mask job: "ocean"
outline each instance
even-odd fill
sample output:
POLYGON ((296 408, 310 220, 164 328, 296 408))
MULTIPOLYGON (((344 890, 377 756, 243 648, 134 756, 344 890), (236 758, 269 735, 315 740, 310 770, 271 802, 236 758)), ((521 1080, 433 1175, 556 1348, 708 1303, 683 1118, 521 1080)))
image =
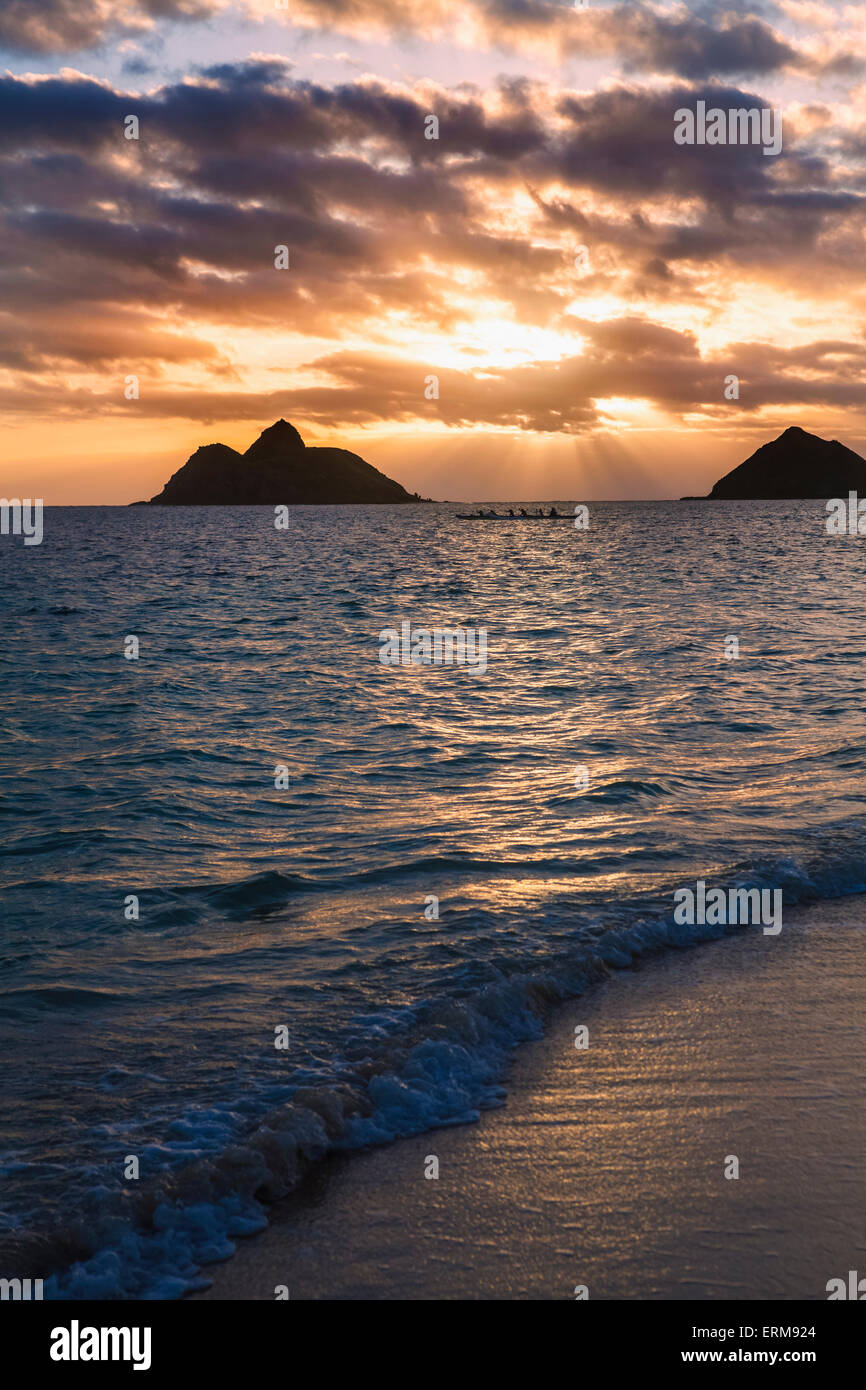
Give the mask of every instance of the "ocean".
POLYGON ((292 508, 284 530, 268 508, 47 508, 41 545, 0 537, 3 603, 2 924, 0 931, 0 1276, 45 1277, 46 1298, 173 1298, 207 1282, 201 1270, 266 1222, 266 1209, 322 1157, 465 1121, 502 1102, 513 1050, 539 1033, 552 1006, 644 956, 752 927, 675 921, 674 893, 697 884, 781 890, 784 905, 866 891, 864 553, 858 537, 828 536, 822 501, 590 503, 586 530, 566 522, 477 524, 456 519, 466 504, 292 508), (484 636, 484 661, 385 662, 386 633, 402 633, 454 630, 484 636))

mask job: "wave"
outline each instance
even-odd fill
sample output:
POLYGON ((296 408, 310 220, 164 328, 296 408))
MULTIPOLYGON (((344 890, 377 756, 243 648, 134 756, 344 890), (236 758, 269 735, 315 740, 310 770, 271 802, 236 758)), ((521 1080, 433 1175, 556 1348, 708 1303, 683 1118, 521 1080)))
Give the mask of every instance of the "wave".
POLYGON ((618 805, 649 798, 667 797, 673 794, 670 781, 646 781, 635 779, 627 779, 608 782, 571 795, 551 798, 551 806, 575 806, 585 801, 613 805, 618 805))
MULTIPOLYGON (((374 868, 327 877, 318 877, 272 870, 259 872, 235 883, 202 884, 156 889, 148 894, 148 921, 155 926, 166 926, 175 921, 186 922, 216 914, 231 920, 238 920, 270 907, 278 908, 299 894, 320 894, 357 887, 383 885, 448 873, 472 878, 546 878, 552 875, 571 876, 575 871, 575 860, 560 856, 541 856, 537 858, 496 859, 467 853, 421 856, 412 860, 384 864, 374 868)), ((594 856, 593 867, 617 865, 622 859, 622 852, 594 856)))
POLYGON ((151 927, 163 929, 167 927, 184 925, 215 915, 231 920, 240 920, 271 909, 276 910, 297 894, 324 891, 329 885, 298 874, 270 870, 258 873, 234 883, 199 884, 157 889, 148 894, 148 923, 151 927))
MULTIPOLYGON (((173 1298, 207 1283, 200 1268, 232 1254, 234 1238, 265 1227, 267 1205, 287 1195, 315 1163, 334 1150, 350 1151, 478 1117, 481 1110, 503 1102, 502 1078, 512 1052, 521 1042, 539 1035, 552 1006, 582 994, 592 984, 652 953, 691 945, 749 928, 730 925, 679 925, 673 920, 669 890, 640 895, 604 914, 588 915, 566 897, 549 902, 543 912, 559 926, 573 914, 571 939, 542 962, 514 960, 498 966, 491 978, 473 992, 440 990, 391 1016, 392 1026, 370 1039, 361 1056, 336 1066, 331 1081, 298 1085, 287 1102, 267 1107, 243 1134, 220 1150, 111 1197, 102 1186, 90 1212, 46 1238, 15 1231, 3 1264, 45 1279, 46 1298, 173 1298)), ((786 905, 866 891, 866 829, 858 820, 809 838, 801 856, 736 864, 712 878, 713 887, 781 887, 786 905)), ((228 903, 254 885, 261 896, 297 890, 286 875, 268 874, 222 891, 228 903)), ((213 1115, 199 1112, 201 1130, 214 1125, 213 1115)))
POLYGON ((35 1012, 48 1011, 52 1013, 67 1011, 75 1012, 108 1006, 116 1002, 120 996, 112 991, 59 986, 47 986, 40 988, 30 988, 0 992, 0 1016, 23 1017, 35 1012))

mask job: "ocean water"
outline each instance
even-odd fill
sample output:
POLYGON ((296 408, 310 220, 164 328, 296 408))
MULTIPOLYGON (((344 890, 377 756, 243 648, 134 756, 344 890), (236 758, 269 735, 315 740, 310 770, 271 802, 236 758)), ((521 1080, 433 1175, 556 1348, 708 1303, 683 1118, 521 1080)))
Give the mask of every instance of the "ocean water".
POLYGON ((465 1120, 500 1101, 513 1048, 538 1032, 551 1005, 643 955, 741 928, 675 925, 672 891, 696 883, 782 888, 785 904, 866 890, 866 578, 863 540, 826 535, 823 503, 592 503, 587 531, 567 523, 474 525, 455 518, 462 505, 294 509, 283 532, 268 508, 47 509, 41 546, 2 537, 2 927, 0 931, 0 1276, 45 1277, 47 1297, 175 1297, 198 1284, 206 1262, 224 1257, 321 1155, 465 1120), (486 629, 486 671, 458 665, 382 665, 379 632, 411 625, 486 629), (139 638, 138 660, 123 657, 127 636, 139 638))

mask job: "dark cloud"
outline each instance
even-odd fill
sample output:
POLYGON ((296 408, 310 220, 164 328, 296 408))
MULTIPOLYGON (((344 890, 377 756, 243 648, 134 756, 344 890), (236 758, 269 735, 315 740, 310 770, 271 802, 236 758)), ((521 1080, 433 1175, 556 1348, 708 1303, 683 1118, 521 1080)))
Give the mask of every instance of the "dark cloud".
MULTIPOLYGON (((525 43, 542 44, 556 52, 614 61, 625 72, 650 72, 695 80, 776 73, 789 68, 852 77, 862 70, 862 60, 843 47, 818 63, 805 47, 800 47, 773 27, 772 20, 780 15, 777 7, 752 3, 748 14, 738 16, 729 5, 707 4, 672 11, 647 3, 592 4, 581 10, 563 0, 294 0, 283 18, 289 24, 368 35, 441 37, 456 42, 469 17, 492 46, 519 51, 525 43)), ((0 45, 21 53, 73 53, 102 45, 108 38, 151 31, 156 26, 221 17, 235 25, 250 13, 244 0, 38 0, 4 0, 0 13, 0 45)), ((146 73, 147 64, 133 59, 128 71, 146 73)), ((214 70, 218 78, 229 75, 228 65, 214 70)))
MULTIPOLYGON (((725 363, 703 361, 695 337, 653 322, 643 310, 595 324, 574 309, 583 294, 711 313, 716 285, 749 274, 794 294, 821 269, 827 285, 859 287, 866 213, 860 186, 866 154, 849 138, 851 169, 843 182, 826 151, 841 135, 820 119, 820 147, 800 138, 771 160, 756 148, 675 146, 673 112, 702 98, 723 108, 766 104, 760 94, 720 85, 615 86, 587 95, 554 93, 525 81, 506 83, 485 96, 473 89, 404 89, 371 79, 329 87, 295 78, 285 61, 269 59, 210 68, 196 79, 135 97, 84 77, 0 78, 0 304, 0 363, 20 375, 13 393, 22 411, 41 389, 38 374, 69 368, 134 371, 137 357, 151 377, 144 410, 236 412, 239 403, 205 405, 205 392, 165 378, 194 366, 215 376, 214 396, 240 367, 212 345, 224 328, 369 343, 370 352, 331 354, 308 365, 331 382, 283 393, 282 406, 321 424, 435 416, 449 424, 484 423, 570 431, 597 424, 595 400, 608 395, 648 399, 669 410, 719 409, 725 363), (443 368, 441 402, 426 408, 416 386, 423 367, 388 356, 395 321, 415 335, 470 333, 479 303, 499 304, 501 317, 583 340, 581 357, 474 374, 443 368), (123 118, 132 112, 141 120, 141 140, 124 140, 123 118), (576 274, 574 249, 590 247, 591 273, 576 274), (290 246, 291 271, 274 270, 274 248, 290 246), (425 116, 439 117, 439 141, 424 140, 425 116)), ((743 409, 795 396, 838 403, 858 386, 865 370, 859 346, 824 344, 795 356, 738 348, 751 376, 743 409)), ((101 396, 60 385, 53 388, 71 409, 92 408, 101 396)), ((250 396, 248 419, 272 412, 270 394, 250 396)))
MULTIPOLYGON (((716 358, 702 358, 693 337, 633 317, 599 326, 586 321, 580 325, 588 346, 579 356, 492 370, 463 371, 386 354, 339 352, 317 359, 312 365, 331 379, 327 384, 253 392, 232 390, 229 382, 216 394, 153 382, 135 405, 136 415, 209 421, 295 417, 322 428, 371 425, 383 420, 527 430, 544 433, 581 434, 604 424, 598 403, 612 397, 651 401, 671 411, 704 411, 708 416, 729 420, 732 408, 722 398, 726 375, 737 370, 742 384, 737 416, 776 406, 857 408, 862 402, 866 368, 866 346, 832 341, 785 351, 764 343, 738 344, 716 358), (431 370, 439 377, 439 399, 427 401, 423 389, 431 370)), ((68 392, 53 403, 58 414, 130 413, 117 379, 109 393, 68 392)), ((46 386, 36 383, 26 389, 29 408, 45 402, 46 386)), ((0 406, 10 406, 10 393, 0 388, 0 406)))
MULTIPOLYGON (((760 4, 750 5, 750 13, 739 17, 729 5, 692 6, 671 13, 651 4, 627 3, 608 5, 593 3, 582 9, 561 0, 400 0, 293 0, 292 12, 297 22, 353 30, 400 30, 423 34, 446 30, 460 14, 472 13, 489 41, 501 47, 519 49, 524 42, 542 42, 564 54, 619 60, 626 71, 663 73, 694 80, 743 74, 771 74, 786 68, 814 68, 814 59, 783 36, 760 13, 760 4)), ((842 52, 833 60, 837 65, 849 63, 852 55, 842 52)))
POLYGON ((0 7, 0 45, 17 52, 49 54, 80 51, 98 46, 108 37, 119 32, 139 32, 157 21, 188 21, 206 18, 221 9, 220 0, 2 0, 0 7))
POLYGON ((729 74, 771 74, 789 66, 810 63, 791 44, 777 36, 764 21, 754 18, 737 18, 727 13, 720 28, 693 14, 682 18, 671 18, 635 7, 621 6, 611 13, 611 38, 615 41, 619 25, 619 50, 628 68, 675 74, 687 79, 698 80, 729 74))

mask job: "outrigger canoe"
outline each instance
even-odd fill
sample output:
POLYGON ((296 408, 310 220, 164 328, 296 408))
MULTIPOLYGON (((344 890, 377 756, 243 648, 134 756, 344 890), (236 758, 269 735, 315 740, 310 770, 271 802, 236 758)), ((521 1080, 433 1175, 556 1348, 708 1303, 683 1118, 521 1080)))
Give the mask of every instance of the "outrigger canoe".
POLYGON ((540 516, 536 515, 519 515, 497 514, 491 516, 472 514, 457 514, 458 519, 478 521, 566 521, 574 522, 574 516, 567 514, 561 514, 551 517, 547 515, 540 516))

